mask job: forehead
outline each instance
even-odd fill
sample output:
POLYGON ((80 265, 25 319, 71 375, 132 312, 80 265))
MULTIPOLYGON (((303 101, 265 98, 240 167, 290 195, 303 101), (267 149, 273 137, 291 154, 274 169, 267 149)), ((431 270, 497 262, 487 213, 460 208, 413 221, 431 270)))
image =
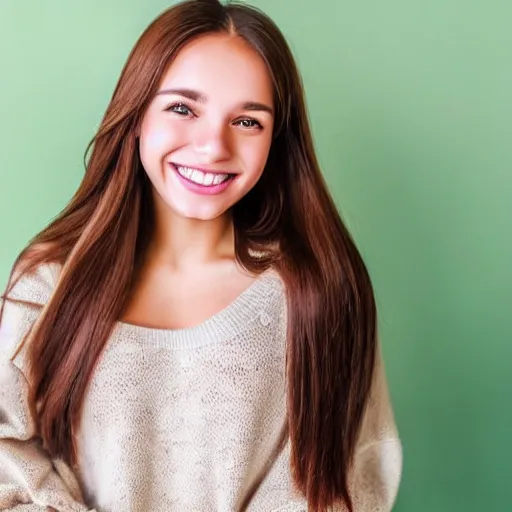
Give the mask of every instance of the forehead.
POLYGON ((271 77, 265 62, 262 58, 246 41, 239 37, 226 34, 209 34, 192 41, 182 48, 163 76, 160 89, 176 87, 188 88, 200 91, 213 100, 236 102, 240 99, 272 103, 273 91, 271 77))

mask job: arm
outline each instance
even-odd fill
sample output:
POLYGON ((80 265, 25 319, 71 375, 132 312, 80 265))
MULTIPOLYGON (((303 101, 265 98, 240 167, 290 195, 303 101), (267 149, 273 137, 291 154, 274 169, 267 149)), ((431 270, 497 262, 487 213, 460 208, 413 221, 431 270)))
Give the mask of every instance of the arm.
POLYGON ((378 349, 374 380, 357 447, 350 479, 350 485, 354 508, 354 512, 387 512, 391 511, 397 496, 402 472, 402 447, 395 422, 386 379, 384 365, 380 351, 378 349))
POLYGON ((23 355, 12 356, 30 327, 37 318, 41 308, 37 306, 42 300, 49 297, 51 290, 49 279, 52 275, 46 267, 29 278, 22 278, 8 297, 16 300, 7 300, 4 307, 4 312, 0 328, 0 510, 9 510, 19 512, 40 512, 50 510, 61 512, 84 512, 88 510, 83 501, 78 483, 71 470, 60 461, 54 460, 43 450, 36 431, 35 422, 28 398, 29 386, 24 373, 23 355))

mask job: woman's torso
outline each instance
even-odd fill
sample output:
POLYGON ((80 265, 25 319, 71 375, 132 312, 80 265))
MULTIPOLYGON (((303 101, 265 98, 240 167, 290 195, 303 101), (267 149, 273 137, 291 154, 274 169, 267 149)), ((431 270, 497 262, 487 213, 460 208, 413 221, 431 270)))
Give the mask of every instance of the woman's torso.
MULTIPOLYGON (((286 312, 282 283, 274 272, 266 272, 222 311, 196 326, 178 330, 159 330, 118 323, 95 372, 86 399, 78 442, 79 460, 77 471, 87 502, 102 512, 119 511, 235 511, 276 448, 286 417, 285 357, 286 337, 286 312)), ((249 510, 300 510, 294 506, 287 445, 276 460, 251 503, 249 510)))

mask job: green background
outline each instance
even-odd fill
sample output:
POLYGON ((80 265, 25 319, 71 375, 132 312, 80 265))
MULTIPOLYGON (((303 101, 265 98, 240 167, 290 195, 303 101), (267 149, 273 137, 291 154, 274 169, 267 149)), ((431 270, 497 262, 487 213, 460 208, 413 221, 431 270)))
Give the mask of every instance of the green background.
MULTIPOLYGON (((510 362, 512 357, 510 315, 512 300, 512 146, 510 125, 512 117, 512 41, 510 1, 436 0, 413 1, 285 0, 253 0, 272 16, 287 36, 302 70, 319 158, 338 205, 367 262, 375 284, 387 371, 404 449, 404 473, 396 510, 411 512, 506 511, 512 509, 512 471, 510 438, 512 427, 510 362)), ((0 156, 0 279, 2 284, 19 249, 63 207, 79 184, 83 171, 83 153, 100 120, 125 59, 140 32, 170 2, 159 0, 93 0, 81 1, 0 0, 0 156)))

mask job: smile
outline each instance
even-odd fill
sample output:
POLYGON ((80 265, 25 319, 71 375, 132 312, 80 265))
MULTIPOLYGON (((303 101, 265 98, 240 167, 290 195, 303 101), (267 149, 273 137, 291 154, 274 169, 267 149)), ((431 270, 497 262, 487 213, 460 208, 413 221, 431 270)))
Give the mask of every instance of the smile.
POLYGON ((198 185, 209 187, 215 187, 225 182, 235 176, 233 173, 222 173, 206 172, 198 169, 180 165, 178 164, 172 163, 177 172, 184 178, 198 185))

